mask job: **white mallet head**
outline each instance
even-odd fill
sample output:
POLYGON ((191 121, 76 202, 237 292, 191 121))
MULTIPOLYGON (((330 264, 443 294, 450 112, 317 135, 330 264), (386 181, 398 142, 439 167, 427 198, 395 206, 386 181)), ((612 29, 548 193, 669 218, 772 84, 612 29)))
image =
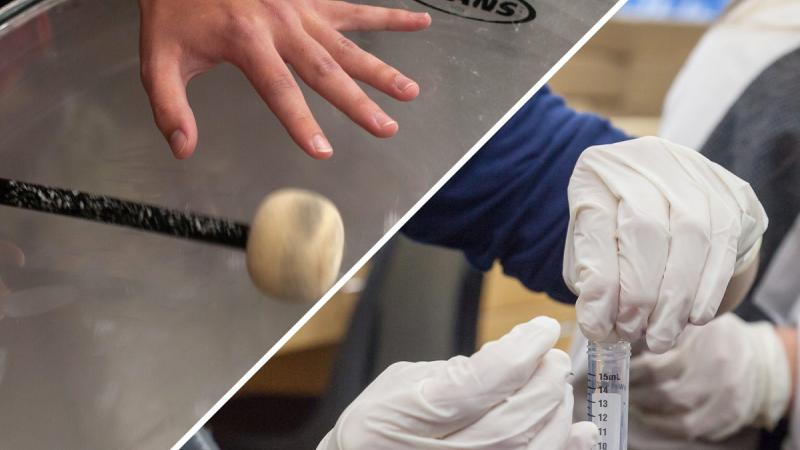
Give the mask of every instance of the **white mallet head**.
POLYGON ((331 287, 338 277, 344 246, 344 226, 338 210, 330 200, 316 193, 299 189, 283 189, 270 194, 260 205, 251 224, 247 247, 247 266, 251 279, 261 291, 276 298, 297 302, 309 302, 317 300, 331 287))

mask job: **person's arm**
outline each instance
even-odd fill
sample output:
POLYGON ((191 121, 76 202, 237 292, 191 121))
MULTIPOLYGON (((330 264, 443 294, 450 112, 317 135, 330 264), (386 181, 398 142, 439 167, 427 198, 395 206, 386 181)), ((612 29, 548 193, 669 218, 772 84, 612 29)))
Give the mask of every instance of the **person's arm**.
POLYGON ((630 139, 601 118, 571 111, 562 100, 545 90, 536 95, 423 209, 405 229, 413 239, 462 249, 475 266, 485 271, 498 259, 507 274, 517 278, 531 290, 542 291, 561 301, 575 301, 579 327, 588 338, 598 341, 620 338, 635 344, 646 335, 647 346, 657 354, 672 348, 686 324, 705 325, 719 313, 728 286, 744 284, 756 260, 768 218, 750 185, 696 151, 656 137, 630 139))
POLYGON ((350 41, 341 33, 348 31, 415 31, 427 28, 432 20, 428 14, 362 5, 333 0, 139 0, 141 15, 140 47, 142 80, 150 100, 156 124, 168 142, 176 158, 185 159, 194 152, 198 138, 197 125, 186 95, 186 85, 194 77, 228 61, 240 69, 284 126, 296 144, 314 158, 325 159, 332 155, 333 149, 309 108, 288 65, 312 88, 374 136, 385 138, 392 136, 398 131, 398 124, 364 93, 355 80, 360 80, 401 101, 413 100, 419 93, 419 87, 415 82, 350 41))
POLYGON ((562 277, 562 264, 569 214, 567 187, 578 157, 587 147, 627 140, 628 136, 599 116, 578 113, 568 107, 563 100, 545 87, 535 95, 497 133, 404 227, 404 233, 416 240, 463 250, 473 265, 482 270, 488 270, 496 260, 500 261, 506 273, 518 279, 529 289, 546 293, 560 301, 573 302, 576 297, 566 286, 562 277))

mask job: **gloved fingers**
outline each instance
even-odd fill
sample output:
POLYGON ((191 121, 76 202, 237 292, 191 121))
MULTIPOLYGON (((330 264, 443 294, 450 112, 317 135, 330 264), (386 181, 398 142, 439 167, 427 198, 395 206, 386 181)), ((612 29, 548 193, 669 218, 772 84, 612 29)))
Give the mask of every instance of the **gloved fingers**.
POLYGON ((497 405, 475 422, 466 427, 447 436, 446 440, 452 442, 485 442, 488 449, 505 447, 514 442, 527 442, 530 438, 530 434, 538 432, 550 419, 554 412, 563 402, 566 394, 572 397, 572 389, 566 380, 571 371, 571 361, 568 355, 562 351, 554 349, 547 352, 537 370, 524 386, 501 403, 497 405))
MULTIPOLYGON (((356 412, 345 411, 337 427, 339 434, 327 436, 318 450, 337 450, 341 448, 377 448, 381 442, 393 442, 397 448, 440 450, 487 450, 523 448, 533 435, 544 431, 549 438, 546 442, 557 442, 558 433, 548 429, 564 423, 564 441, 568 433, 572 410, 572 390, 566 379, 570 372, 570 358, 561 350, 550 350, 543 357, 538 367, 525 385, 506 400, 497 405, 482 417, 468 421, 452 422, 449 417, 442 420, 441 411, 426 403, 416 404, 400 401, 405 395, 388 400, 383 396, 381 407, 394 409, 390 414, 385 414, 380 424, 375 422, 376 416, 369 416, 369 411, 375 409, 378 405, 361 404, 361 410, 356 412), (345 443, 341 446, 335 443, 336 435, 345 443), (553 420, 559 410, 559 421, 553 420)), ((402 364, 383 373, 390 380, 409 372, 424 368, 416 365, 402 364)), ((436 366, 438 373, 428 373, 428 377, 439 377, 452 367, 436 366)), ((377 382, 369 387, 381 388, 377 382)), ((412 398, 421 397, 410 392, 412 398)))
POLYGON ((742 212, 742 208, 748 205, 738 203, 736 191, 746 187, 752 196, 746 200, 762 208, 749 187, 745 182, 721 167, 704 159, 705 164, 697 164, 698 154, 688 149, 677 147, 676 157, 683 162, 689 173, 695 180, 702 180, 709 199, 708 204, 710 231, 709 236, 709 252, 699 285, 697 295, 690 316, 690 322, 699 325, 703 325, 715 317, 729 282, 733 275, 737 257, 738 242, 742 232, 743 221, 747 221, 742 212))
POLYGON ((584 421, 573 424, 571 428, 569 437, 564 450, 592 450, 599 441, 600 438, 599 431, 596 425, 591 422, 584 421))
POLYGON ((644 429, 649 429, 660 434, 670 437, 685 439, 692 439, 690 432, 686 427, 684 419, 685 415, 680 413, 669 415, 647 414, 637 414, 637 422, 642 425, 644 429))
POLYGON ((656 189, 642 180, 630 179, 630 185, 640 181, 637 190, 640 194, 621 200, 618 223, 620 287, 618 316, 616 323, 616 330, 620 337, 630 342, 639 342, 648 324, 648 320, 657 303, 660 285, 663 278, 669 248, 668 219, 668 206, 656 189))
POLYGON ((725 410, 713 410, 705 404, 693 409, 679 412, 662 414, 642 413, 637 414, 638 421, 647 428, 670 436, 693 440, 700 438, 712 441, 718 441, 729 437, 745 425, 732 419, 731 415, 725 410))
POLYGON ((693 438, 701 438, 716 442, 731 436, 747 425, 751 425, 749 420, 744 420, 746 412, 749 406, 746 398, 735 398, 735 392, 729 392, 729 395, 721 396, 711 396, 696 407, 690 410, 683 416, 683 427, 686 431, 687 435, 693 438))
POLYGON ((645 414, 652 415, 670 415, 687 412, 701 404, 704 395, 697 395, 693 392, 687 392, 686 389, 679 380, 671 380, 652 386, 630 388, 630 394, 631 404, 639 411, 645 414))
POLYGON ((712 244, 707 262, 698 288, 697 295, 689 317, 691 323, 697 325, 705 325, 716 316, 728 285, 734 273, 736 261, 736 242, 738 235, 732 233, 730 229, 714 230, 712 238, 712 244))
POLYGON ((528 383, 545 355, 553 348, 560 335, 560 325, 554 319, 542 316, 517 326, 499 340, 486 344, 470 358, 452 358, 439 374, 420 383, 418 396, 426 413, 415 425, 417 433, 424 436, 447 435, 474 421, 528 383))
POLYGON ((648 147, 652 147, 650 140, 638 139, 608 146, 593 147, 585 152, 581 159, 602 181, 618 200, 616 233, 619 280, 619 300, 617 316, 615 323, 617 335, 631 342, 637 342, 642 336, 658 299, 658 292, 664 273, 669 247, 669 204, 657 181, 658 175, 648 172, 645 166, 630 165, 629 161, 642 158, 642 152, 651 158, 658 158, 665 165, 671 162, 665 152, 647 152, 648 147))
POLYGON ((404 442, 412 448, 439 448, 436 439, 428 439, 419 433, 417 428, 435 429, 436 425, 424 404, 420 404, 419 386, 427 380, 441 376, 447 369, 449 361, 432 361, 430 362, 402 362, 394 363, 382 372, 373 382, 368 385, 340 416, 335 427, 324 441, 328 447, 319 446, 319 450, 361 448, 377 445, 387 439, 393 442, 404 442), (418 446, 420 440, 426 442, 426 446, 418 446))
MULTIPOLYGON (((684 425, 689 431, 690 436, 716 441, 729 437, 748 425, 753 425, 760 411, 757 391, 761 387, 757 376, 758 366, 753 357, 753 351, 769 351, 761 348, 751 348, 745 343, 731 343, 729 347, 722 347, 714 339, 726 339, 724 333, 709 337, 709 344, 716 347, 714 351, 721 352, 716 355, 709 355, 710 361, 706 362, 707 367, 704 372, 685 377, 679 382, 683 385, 684 396, 693 403, 693 407, 689 408, 684 418, 684 425), (711 381, 708 376, 709 369, 717 371, 719 376, 711 381), (725 352, 735 351, 737 356, 725 352)), ((721 332, 746 333, 743 329, 732 329, 733 322, 725 324, 721 318, 719 327, 724 327, 721 332)), ((739 318, 729 313, 728 319, 748 327, 739 318)), ((746 341, 753 336, 737 336, 746 341)), ((705 328, 718 324, 713 323, 705 328)))
POLYGON ((708 400, 708 393, 690 392, 685 392, 681 382, 674 380, 652 389, 642 390, 630 390, 631 399, 635 399, 632 410, 641 424, 670 436, 693 439, 699 436, 697 428, 699 425, 698 421, 704 424, 713 423, 715 427, 718 422, 714 416, 698 417, 691 417, 692 412, 700 409, 708 400))
POLYGON ((719 189, 727 192, 733 197, 739 210, 741 232, 737 244, 737 261, 735 273, 738 274, 744 271, 756 259, 762 236, 768 225, 768 219, 765 211, 752 188, 748 183, 716 163, 711 162, 704 170, 713 173, 722 185, 719 189))
POLYGON ((591 167, 580 162, 586 157, 587 149, 576 167, 568 188, 571 215, 565 250, 564 267, 564 279, 578 297, 576 304, 577 320, 584 335, 593 341, 605 341, 612 331, 617 318, 619 303, 619 284, 617 230, 617 217, 618 201, 591 167))
POLYGON ((617 322, 618 334, 635 343, 647 327, 647 343, 651 350, 661 353, 672 347, 677 337, 686 325, 707 254, 710 229, 708 214, 707 197, 701 185, 689 182, 675 183, 674 179, 685 178, 685 167, 675 156, 677 146, 659 138, 641 138, 627 143, 614 151, 614 156, 620 158, 618 165, 625 166, 627 162, 647 158, 648 163, 628 167, 624 172, 631 178, 615 177, 611 182, 622 194, 618 232, 620 245, 620 313, 617 322))
POLYGON ((675 154, 692 177, 702 183, 710 200, 708 204, 710 228, 709 238, 710 242, 709 253, 690 316, 690 322, 699 325, 703 325, 715 317, 729 282, 735 273, 741 258, 751 249, 756 249, 753 253, 757 253, 761 236, 766 227, 766 216, 760 203, 748 184, 720 166, 707 160, 693 151, 680 146, 675 146, 675 154), (703 164, 698 164, 697 158, 702 158, 703 164))
MULTIPOLYGON (((430 378, 438 376, 447 368, 448 361, 436 360, 438 361, 420 362, 395 362, 386 369, 371 383, 365 388, 359 396, 359 398, 371 398, 374 394, 375 398, 380 398, 382 394, 402 384, 409 386, 414 386, 430 378)), ((463 355, 456 358, 466 358, 463 355)))
POLYGON ((752 337, 747 335, 747 330, 741 328, 742 320, 731 314, 727 314, 702 327, 693 327, 671 353, 682 351, 688 368, 676 379, 648 386, 633 386, 630 393, 633 406, 640 412, 643 423, 671 435, 687 438, 701 438, 714 441, 725 439, 747 425, 753 424, 759 413, 757 394, 759 384, 756 376, 758 369, 752 358, 753 352, 764 352, 763 346, 753 347, 745 342, 752 337))
POLYGON ((661 355, 648 352, 640 355, 631 359, 630 374, 630 381, 631 387, 640 386, 649 386, 672 379, 676 379, 680 376, 684 369, 682 362, 683 357, 680 347, 661 355))
POLYGON ((563 396, 562 401, 550 419, 543 427, 538 430, 531 430, 532 437, 526 448, 528 450, 553 449, 563 449, 567 444, 572 426, 572 415, 574 404, 574 399, 571 387, 568 385, 567 391, 563 396))
POLYGON ((709 196, 699 189, 687 184, 671 199, 669 212, 670 236, 669 252, 663 277, 658 294, 658 301, 650 318, 646 335, 646 341, 649 349, 655 353, 663 353, 672 348, 688 323, 693 306, 704 299, 697 295, 701 282, 701 276, 710 268, 706 261, 711 247, 711 221, 709 214, 709 196))
POLYGON ((704 325, 715 317, 729 283, 734 273, 737 256, 737 245, 741 232, 741 226, 739 222, 738 215, 729 210, 725 204, 711 204, 711 218, 712 226, 711 245, 707 261, 698 288, 697 296, 691 312, 690 319, 691 323, 698 325, 704 325))

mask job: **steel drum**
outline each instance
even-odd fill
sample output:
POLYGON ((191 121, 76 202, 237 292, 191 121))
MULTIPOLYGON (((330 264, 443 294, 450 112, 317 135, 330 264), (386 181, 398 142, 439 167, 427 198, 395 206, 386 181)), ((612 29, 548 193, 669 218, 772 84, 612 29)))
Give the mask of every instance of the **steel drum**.
MULTIPOLYGON (((197 154, 185 163, 174 160, 154 124, 138 75, 138 14, 134 0, 55 0, 36 2, 17 0, 0 11, 0 177, 108 195, 247 222, 263 197, 277 188, 299 187, 325 194, 340 208, 347 231, 343 271, 348 269, 393 226, 614 3, 610 0, 556 0, 455 2, 444 0, 373 1, 377 4, 432 12, 434 25, 420 33, 353 33, 354 41, 419 81, 423 91, 419 99, 405 105, 368 90, 400 125, 400 133, 391 140, 374 139, 308 89, 304 93, 337 152, 332 161, 314 161, 298 150, 240 73, 226 65, 192 82, 189 91, 201 134, 197 154), (501 4, 516 3, 513 16, 502 15, 501 4)), ((261 296, 249 283, 241 251, 89 222, 0 206, 0 399, 0 449, 163 449, 175 443, 307 310, 309 305, 291 305, 261 296)))

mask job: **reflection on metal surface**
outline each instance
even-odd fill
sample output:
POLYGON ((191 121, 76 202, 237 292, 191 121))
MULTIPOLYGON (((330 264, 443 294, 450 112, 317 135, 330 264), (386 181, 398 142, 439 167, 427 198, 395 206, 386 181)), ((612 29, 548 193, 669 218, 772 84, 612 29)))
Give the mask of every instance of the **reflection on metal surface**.
MULTIPOLYGON (((192 211, 246 223, 265 194, 290 185, 322 193, 336 204, 344 219, 347 243, 343 268, 348 268, 464 154, 466 150, 612 6, 610 0, 531 1, 538 14, 535 21, 510 26, 473 21, 431 10, 435 25, 421 34, 353 33, 354 41, 419 81, 423 93, 417 101, 404 105, 369 91, 402 128, 393 140, 375 140, 308 89, 305 94, 338 153, 330 162, 313 161, 295 147, 240 73, 227 65, 193 82, 188 93, 200 127, 200 145, 194 158, 184 162, 174 160, 154 125, 138 76, 136 2, 128 0, 44 1, 0 26, 0 177, 108 195, 183 211, 192 211)), ((0 258, 0 304, 5 315, 0 321, 0 425, 1 447, 17 449, 161 449, 173 444, 308 308, 262 298, 248 280, 242 252, 78 220, 0 206, 0 238, 24 254, 24 264, 0 258)), ((426 7, 412 0, 382 1, 375 4, 420 10, 426 7)))
POLYGON ((0 30, 2 27, 2 23, 4 23, 12 17, 30 7, 34 4, 43 0, 18 0, 14 1, 8 0, 0 1, 0 30))

